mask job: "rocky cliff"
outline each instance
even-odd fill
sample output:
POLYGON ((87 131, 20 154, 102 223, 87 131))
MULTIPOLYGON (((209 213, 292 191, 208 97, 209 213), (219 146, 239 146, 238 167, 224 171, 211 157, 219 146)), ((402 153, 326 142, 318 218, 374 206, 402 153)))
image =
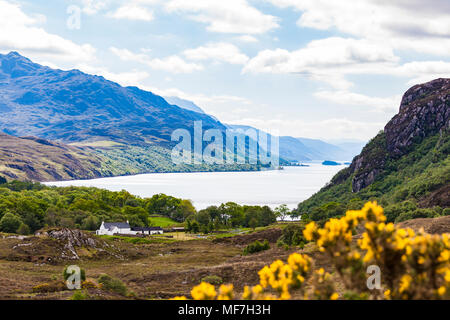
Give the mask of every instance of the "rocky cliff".
POLYGON ((389 158, 396 159, 408 153, 414 143, 420 143, 424 138, 437 133, 447 134, 450 128, 450 79, 437 79, 430 82, 414 86, 407 91, 404 95, 401 102, 399 113, 385 126, 384 131, 374 138, 363 150, 361 154, 354 159, 346 176, 354 175, 352 182, 352 188, 353 192, 358 192, 374 182, 377 176, 382 172, 389 158))
POLYGON ((360 208, 366 201, 375 200, 382 204, 389 222, 398 222, 418 218, 433 218, 450 214, 450 79, 437 79, 430 82, 414 86, 405 93, 402 99, 399 111, 378 135, 373 138, 354 159, 349 167, 336 174, 330 182, 318 192, 298 205, 297 214, 316 221, 324 220, 343 214, 346 210, 360 208))

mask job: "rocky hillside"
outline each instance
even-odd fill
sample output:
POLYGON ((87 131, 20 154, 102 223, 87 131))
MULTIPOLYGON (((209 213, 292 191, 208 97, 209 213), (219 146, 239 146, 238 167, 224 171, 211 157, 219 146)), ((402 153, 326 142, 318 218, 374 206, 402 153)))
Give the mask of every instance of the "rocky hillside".
MULTIPOLYGON (((418 217, 429 217, 440 213, 450 206, 450 157, 450 79, 437 79, 430 82, 412 87, 403 96, 399 112, 385 127, 381 132, 368 143, 348 168, 338 173, 326 187, 309 199, 299 205, 297 212, 310 214, 317 219, 339 214, 350 205, 345 203, 352 201, 354 205, 361 201, 375 198, 383 202, 388 211, 392 209, 391 220, 397 219, 401 211, 411 212, 418 217), (434 212, 426 211, 424 207, 437 207, 434 212), (406 205, 409 209, 402 209, 395 207, 406 205)), ((400 220, 410 216, 404 213, 400 220)))
POLYGON ((104 176, 113 175, 114 171, 108 170, 104 163, 104 159, 90 151, 89 149, 70 146, 34 137, 24 137, 20 138, 0 133, 0 175, 10 179, 26 180, 45 181, 66 180, 84 178, 94 178, 104 176))

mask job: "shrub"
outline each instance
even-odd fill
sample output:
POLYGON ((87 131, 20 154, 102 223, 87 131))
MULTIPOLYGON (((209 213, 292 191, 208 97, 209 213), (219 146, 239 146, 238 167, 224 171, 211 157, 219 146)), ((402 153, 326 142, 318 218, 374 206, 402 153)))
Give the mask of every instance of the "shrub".
MULTIPOLYGON (((335 288, 336 277, 340 277, 345 291, 340 298, 347 299, 418 299, 422 300, 439 299, 450 299, 450 234, 432 235, 420 231, 416 233, 411 229, 400 228, 391 223, 387 223, 383 210, 376 202, 369 202, 360 210, 348 210, 343 218, 329 220, 321 228, 314 222, 309 223, 303 231, 305 239, 315 242, 316 247, 330 260, 332 275, 322 268, 312 270, 312 260, 308 255, 296 253, 289 256, 287 263, 278 260, 258 271, 260 282, 252 287, 245 286, 242 299, 254 300, 269 299, 291 299, 291 291, 297 291, 299 296, 309 299, 329 299, 334 300, 340 297, 335 288), (375 265, 381 269, 380 290, 371 290, 367 284, 368 280, 367 267, 375 265), (365 229, 355 245, 353 236, 357 228, 365 229), (311 287, 305 288, 304 283, 311 283, 311 287)), ((232 285, 222 285, 217 293, 213 285, 203 282, 190 291, 194 300, 232 299, 234 294, 232 285)), ((174 299, 186 299, 186 297, 177 297, 174 299)))
POLYGON ((27 224, 22 223, 17 230, 17 233, 23 235, 27 235, 31 233, 31 231, 27 224))
POLYGON ((35 293, 41 293, 58 292, 63 291, 67 289, 66 284, 62 281, 52 281, 54 282, 40 284, 33 287, 32 290, 35 293))
POLYGON ((15 233, 18 229, 22 223, 21 219, 15 215, 9 212, 7 212, 0 220, 0 231, 6 232, 9 233, 15 233))
POLYGON ((252 254, 266 250, 270 249, 270 246, 268 241, 267 239, 262 243, 257 240, 246 247, 243 252, 243 255, 247 255, 252 254))
POLYGON ((89 297, 88 293, 81 290, 76 290, 70 299, 73 300, 85 300, 89 299, 89 297))
POLYGON ((278 240, 277 244, 280 246, 286 245, 289 246, 298 246, 303 247, 306 243, 307 242, 303 235, 303 231, 304 227, 301 226, 296 224, 291 224, 284 228, 282 234, 278 240))
POLYGON ((128 291, 127 287, 123 284, 123 282, 118 279, 113 278, 110 276, 106 274, 102 274, 98 279, 98 281, 102 286, 103 289, 120 294, 121 295, 126 296, 128 291))
POLYGON ((214 275, 210 275, 205 277, 200 281, 205 282, 214 285, 219 285, 223 283, 223 279, 221 277, 214 275))
POLYGON ((92 281, 88 280, 86 280, 82 282, 81 287, 84 289, 94 289, 100 287, 97 284, 92 281))

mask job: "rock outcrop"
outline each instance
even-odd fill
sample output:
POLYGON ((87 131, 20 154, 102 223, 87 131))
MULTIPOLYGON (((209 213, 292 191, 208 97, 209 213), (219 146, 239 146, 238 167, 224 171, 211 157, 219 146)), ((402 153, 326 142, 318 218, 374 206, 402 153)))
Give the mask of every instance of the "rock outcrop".
POLYGON ((349 176, 353 174, 352 187, 352 192, 358 192, 370 185, 375 181, 378 175, 382 173, 389 158, 395 159, 400 157, 411 151, 411 146, 416 143, 420 143, 426 137, 439 133, 444 134, 448 134, 450 130, 450 79, 444 79, 440 78, 430 82, 414 86, 405 93, 402 99, 399 113, 385 126, 384 131, 380 133, 373 139, 368 144, 363 150, 353 161, 346 175, 349 176))
POLYGON ((409 147, 415 142, 419 142, 424 138, 432 134, 435 134, 442 130, 448 130, 450 127, 450 79, 437 79, 421 85, 417 85, 408 90, 404 95, 401 104, 399 113, 386 125, 384 130, 386 137, 386 145, 390 156, 395 157, 401 156, 409 151, 409 147))
POLYGON ((107 244, 103 242, 103 243, 89 236, 83 232, 79 230, 73 230, 66 228, 57 229, 42 233, 41 235, 47 236, 51 238, 59 240, 64 244, 64 248, 69 251, 69 256, 63 258, 75 259, 79 259, 79 255, 78 255, 75 247, 87 247, 99 250, 103 250, 103 247, 107 246, 107 244))

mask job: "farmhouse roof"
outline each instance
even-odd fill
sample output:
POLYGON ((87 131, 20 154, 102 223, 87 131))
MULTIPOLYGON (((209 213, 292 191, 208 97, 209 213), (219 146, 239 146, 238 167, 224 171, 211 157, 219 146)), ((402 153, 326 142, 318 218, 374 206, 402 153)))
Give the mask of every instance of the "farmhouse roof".
POLYGON ((113 227, 116 227, 120 229, 129 229, 130 227, 129 223, 118 222, 108 223, 105 222, 104 225, 105 228, 111 230, 115 228, 113 227))

